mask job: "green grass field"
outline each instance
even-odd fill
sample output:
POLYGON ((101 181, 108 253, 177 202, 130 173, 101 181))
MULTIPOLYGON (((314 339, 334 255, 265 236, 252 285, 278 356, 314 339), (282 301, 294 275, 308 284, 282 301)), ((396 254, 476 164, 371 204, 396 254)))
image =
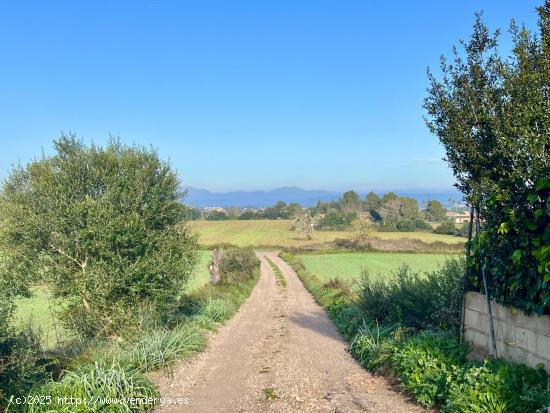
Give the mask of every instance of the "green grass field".
MULTIPOLYGON (((303 235, 291 230, 292 220, 229 220, 227 221, 195 221, 190 224, 200 235, 200 242, 204 245, 209 246, 221 243, 228 243, 240 246, 252 246, 279 247, 283 246, 294 247, 299 247, 328 244, 336 239, 348 238, 352 235, 350 231, 315 231, 313 240, 309 241, 303 235)), ((385 239, 397 239, 404 238, 417 239, 427 242, 441 241, 450 244, 465 242, 464 238, 447 235, 436 234, 427 232, 373 232, 373 236, 385 239)))
POLYGON ((363 268, 367 269, 373 274, 387 277, 404 263, 408 264, 414 271, 421 272, 432 271, 445 260, 445 255, 437 254, 413 254, 391 253, 369 253, 348 253, 317 255, 300 255, 307 269, 321 279, 326 280, 337 277, 347 280, 358 279, 363 268))
POLYGON ((210 274, 208 269, 211 259, 211 252, 206 250, 200 250, 200 258, 194 273, 194 276, 190 279, 188 284, 185 290, 189 293, 201 287, 207 283, 210 279, 210 274))
MULTIPOLYGON (((52 346, 57 343, 56 330, 61 339, 66 333, 60 325, 56 323, 53 314, 57 308, 55 303, 51 300, 51 296, 46 287, 34 287, 32 297, 19 299, 17 303, 17 310, 15 315, 16 323, 21 326, 30 323, 32 327, 41 331, 46 346, 52 346)), ((190 280, 185 290, 189 293, 201 287, 209 281, 210 275, 208 269, 211 254, 210 251, 201 250, 200 253, 200 258, 193 276, 190 280)))

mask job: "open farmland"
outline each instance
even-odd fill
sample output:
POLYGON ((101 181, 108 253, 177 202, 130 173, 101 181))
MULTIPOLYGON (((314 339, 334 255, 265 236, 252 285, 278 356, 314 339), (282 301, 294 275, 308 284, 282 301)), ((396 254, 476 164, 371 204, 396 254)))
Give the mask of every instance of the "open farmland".
MULTIPOLYGON (((351 238, 351 231, 315 231, 313 240, 307 240, 305 236, 291 230, 292 220, 227 220, 225 221, 195 221, 191 223, 192 227, 200 233, 200 243, 206 246, 210 246, 221 243, 228 243, 240 246, 285 247, 301 247, 314 246, 325 247, 336 239, 351 238)), ((426 232, 373 232, 373 236, 387 240, 393 240, 402 238, 409 239, 417 239, 427 243, 439 241, 449 244, 456 244, 467 241, 463 238, 426 232)))
POLYGON ((377 253, 371 252, 367 253, 348 253, 313 255, 299 255, 305 265, 307 270, 311 272, 321 279, 326 280, 336 277, 339 277, 345 280, 358 280, 363 269, 368 269, 371 274, 386 277, 390 276, 392 272, 396 270, 404 263, 410 266, 413 271, 418 272, 428 272, 434 270, 445 260, 446 256, 439 254, 415 254, 393 253, 377 253))

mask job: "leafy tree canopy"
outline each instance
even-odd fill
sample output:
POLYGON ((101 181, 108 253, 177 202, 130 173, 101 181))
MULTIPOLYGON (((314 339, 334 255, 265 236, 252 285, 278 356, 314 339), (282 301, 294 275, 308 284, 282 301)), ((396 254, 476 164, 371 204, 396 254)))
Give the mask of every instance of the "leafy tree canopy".
POLYGON ((4 184, 0 196, 0 278, 20 287, 21 292, 35 282, 48 283, 55 297, 64 301, 62 319, 66 326, 79 334, 90 336, 115 334, 137 323, 139 314, 159 315, 178 300, 196 262, 196 239, 183 224, 187 211, 181 202, 182 196, 179 179, 168 163, 160 160, 156 152, 151 149, 125 146, 114 139, 104 148, 93 145, 87 146, 72 135, 62 135, 54 144, 56 153, 52 156, 43 156, 24 167, 15 167, 4 184))

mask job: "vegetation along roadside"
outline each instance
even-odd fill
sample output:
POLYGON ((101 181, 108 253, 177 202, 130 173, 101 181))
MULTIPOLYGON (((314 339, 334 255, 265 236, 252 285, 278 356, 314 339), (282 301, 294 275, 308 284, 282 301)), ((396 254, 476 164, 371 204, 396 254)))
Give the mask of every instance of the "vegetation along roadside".
POLYGON ((154 150, 136 146, 126 146, 113 139, 106 147, 86 145, 73 136, 63 136, 55 142, 56 154, 39 158, 25 166, 14 167, 0 192, 0 329, 0 411, 92 412, 113 409, 125 411, 144 411, 154 408, 154 401, 142 401, 159 395, 146 373, 162 368, 169 369, 178 360, 201 350, 206 342, 205 330, 213 330, 235 312, 252 290, 259 275, 259 262, 253 250, 237 248, 225 251, 220 264, 221 279, 217 284, 196 288, 189 282, 197 271, 200 256, 196 235, 186 224, 186 207, 181 202, 181 182, 169 164, 161 160, 154 150), (51 349, 34 328, 17 322, 16 307, 22 297, 31 297, 36 291, 49 293, 55 305, 49 306, 63 329, 58 332, 66 337, 51 349), (130 401, 122 405, 109 406, 109 399, 130 401), (81 400, 76 403, 66 403, 67 398, 81 400))
POLYGON ((467 357, 469 348, 458 341, 460 302, 462 291, 461 279, 466 265, 463 258, 450 258, 437 269, 421 276, 405 266, 396 271, 392 282, 374 278, 367 272, 362 273, 360 290, 350 289, 346 283, 322 280, 307 270, 301 259, 289 253, 282 253, 281 257, 294 269, 306 287, 325 310, 340 332, 350 345, 350 352, 363 366, 376 374, 383 374, 412 396, 417 402, 426 407, 439 406, 442 411, 456 413, 489 411, 494 412, 542 412, 550 402, 550 378, 543 368, 535 369, 497 359, 480 362, 470 361, 467 357))

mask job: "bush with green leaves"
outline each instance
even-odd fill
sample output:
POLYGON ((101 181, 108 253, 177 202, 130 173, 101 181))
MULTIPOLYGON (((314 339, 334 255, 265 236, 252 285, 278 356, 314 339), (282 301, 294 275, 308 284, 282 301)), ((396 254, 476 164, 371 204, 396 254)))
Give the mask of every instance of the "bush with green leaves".
POLYGON ((255 272, 259 270, 260 262, 256 255, 255 251, 251 248, 231 248, 223 251, 219 266, 221 282, 230 283, 238 282, 250 278, 255 272))
POLYGON ((423 274, 415 273, 405 264, 396 271, 390 281, 386 281, 379 277, 373 277, 366 269, 362 274, 359 305, 367 318, 371 320, 377 320, 381 323, 399 323, 407 327, 422 328, 440 327, 457 329, 459 325, 465 263, 464 258, 448 258, 436 271, 423 274))
POLYGON ((212 211, 207 215, 205 219, 209 221, 221 221, 228 220, 229 218, 227 214, 223 211, 212 211))
POLYGON ((484 411, 513 413, 544 412, 546 407, 550 407, 550 378, 543 368, 535 369, 529 368, 524 365, 506 362, 502 360, 487 360, 481 364, 473 363, 464 365, 456 379, 450 383, 447 402, 444 406, 444 411, 452 413, 471 413, 484 411))
POLYGON ((342 211, 334 209, 331 209, 319 220, 316 226, 317 230, 343 230, 351 228, 352 223, 357 217, 357 213, 352 211, 342 211))
POLYGON ((0 278, 24 278, 30 282, 47 283, 56 298, 64 301, 61 317, 66 327, 85 337, 117 335, 136 324, 138 313, 162 313, 183 294, 185 285, 197 260, 196 238, 183 223, 187 211, 181 202, 180 180, 167 162, 162 161, 152 149, 125 146, 113 139, 106 147, 88 146, 72 136, 63 136, 54 142, 56 153, 51 156, 44 155, 26 166, 14 168, 5 182, 0 195, 0 254, 4 257, 0 262, 0 278))
POLYGON ((446 332, 437 332, 426 331, 407 339, 404 345, 392 355, 393 368, 398 373, 404 388, 415 396, 416 400, 424 406, 431 407, 446 400, 449 383, 453 382, 458 374, 460 366, 466 362, 467 348, 459 344, 455 337, 446 332))
POLYGON ((24 397, 35 386, 46 381, 59 374, 60 366, 59 360, 50 354, 46 353, 42 347, 40 334, 27 326, 18 331, 12 328, 0 335, 0 412, 8 405, 11 398, 24 397))
POLYGON ((406 232, 423 231, 432 229, 430 225, 425 221, 419 218, 415 217, 411 218, 405 220, 399 221, 396 225, 397 230, 401 232, 406 232))

